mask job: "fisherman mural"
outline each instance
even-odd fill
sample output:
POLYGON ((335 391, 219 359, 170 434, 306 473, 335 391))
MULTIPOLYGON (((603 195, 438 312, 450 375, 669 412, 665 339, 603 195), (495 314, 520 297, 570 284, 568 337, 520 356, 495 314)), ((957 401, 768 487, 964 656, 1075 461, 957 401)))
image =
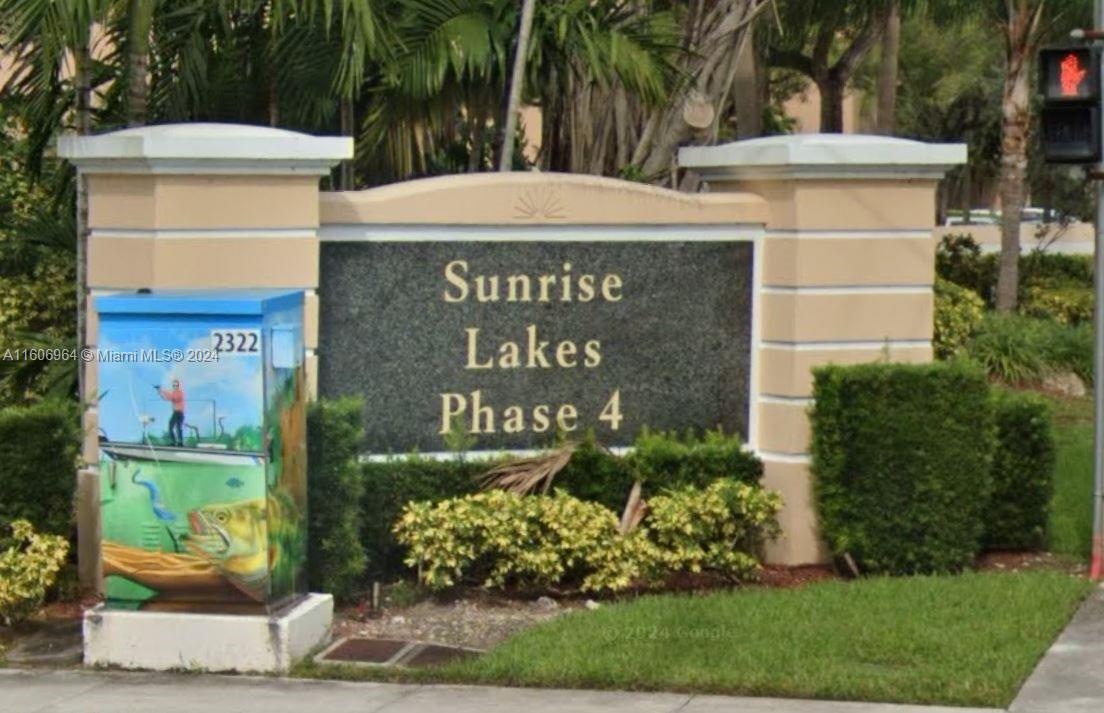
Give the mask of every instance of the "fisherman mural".
POLYGON ((96 300, 100 316, 99 350, 108 357, 98 363, 103 534, 102 549, 106 599, 109 607, 165 610, 250 611, 271 609, 305 592, 306 510, 305 378, 301 322, 302 293, 244 290, 223 292, 176 292, 113 295, 96 300))

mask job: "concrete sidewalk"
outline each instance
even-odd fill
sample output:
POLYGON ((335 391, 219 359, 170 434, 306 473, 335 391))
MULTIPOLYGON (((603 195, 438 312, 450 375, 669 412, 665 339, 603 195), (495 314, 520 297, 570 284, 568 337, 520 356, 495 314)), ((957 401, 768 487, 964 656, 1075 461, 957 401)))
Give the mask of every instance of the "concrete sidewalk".
POLYGON ((1058 639, 1052 646, 1024 685, 1010 708, 1011 713, 1104 713, 1104 585, 1100 585, 1082 606, 1058 639))
POLYGON ((78 671, 14 670, 0 670, 0 713, 212 713, 376 713, 582 713, 984 713, 992 713, 991 709, 972 709, 686 695, 451 686, 426 686, 201 675, 177 675, 78 671))

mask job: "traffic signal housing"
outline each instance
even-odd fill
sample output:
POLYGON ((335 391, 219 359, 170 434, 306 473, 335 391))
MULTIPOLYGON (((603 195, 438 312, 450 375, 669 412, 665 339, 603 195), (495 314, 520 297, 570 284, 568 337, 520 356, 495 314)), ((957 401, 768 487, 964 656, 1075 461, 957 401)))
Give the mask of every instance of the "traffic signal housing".
POLYGON ((1039 88, 1043 98, 1043 107, 1041 117, 1041 141, 1045 160, 1052 163, 1094 164, 1100 162, 1102 157, 1101 126, 1101 56, 1099 48, 1087 46, 1042 49, 1039 57, 1040 75, 1039 88))

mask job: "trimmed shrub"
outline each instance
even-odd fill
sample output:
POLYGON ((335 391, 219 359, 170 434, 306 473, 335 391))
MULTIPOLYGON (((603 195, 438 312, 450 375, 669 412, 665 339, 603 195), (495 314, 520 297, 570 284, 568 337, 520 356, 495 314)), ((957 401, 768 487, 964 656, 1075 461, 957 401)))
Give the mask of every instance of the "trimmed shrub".
POLYGON ((472 493, 476 490, 475 477, 491 467, 486 461, 473 462, 459 459, 440 461, 414 456, 386 461, 361 463, 360 470, 364 490, 361 499, 362 521, 362 542, 369 561, 369 571, 373 577, 388 578, 401 574, 405 569, 403 563, 404 551, 395 538, 392 527, 408 503, 416 501, 432 503, 472 493))
POLYGON ((647 575, 652 561, 647 540, 638 532, 622 538, 615 514, 597 503, 587 503, 558 490, 552 495, 520 495, 497 490, 437 502, 412 502, 407 505, 394 528, 398 540, 409 549, 405 564, 417 568, 420 582, 433 589, 443 589, 465 581, 479 582, 486 587, 512 586, 527 589, 543 589, 567 583, 588 591, 624 589, 647 575))
POLYGON ((664 572, 688 572, 714 571, 737 580, 750 579, 758 573, 759 565, 756 556, 765 540, 778 535, 777 515, 782 506, 781 497, 776 493, 729 478, 716 479, 708 488, 685 487, 648 500, 648 512, 643 525, 656 548, 658 562, 664 572))
POLYGON ((1052 320, 1063 325, 1077 325, 1091 323, 1093 314, 1094 294, 1092 286, 1049 281, 1039 284, 1033 284, 1026 287, 1020 309, 1021 313, 1034 317, 1052 320))
POLYGON ((664 488, 677 488, 689 486, 704 488, 719 478, 730 478, 740 482, 755 484, 762 478, 762 463, 754 454, 746 450, 739 436, 725 434, 719 431, 707 431, 700 437, 691 432, 681 436, 673 433, 651 432, 645 430, 639 434, 634 442, 634 450, 626 459, 634 474, 646 487, 645 492, 656 492, 664 488))
POLYGON ((705 489, 688 487, 652 499, 650 512, 640 527, 628 534, 620 534, 616 514, 598 503, 582 501, 556 489, 552 495, 521 495, 495 490, 437 502, 408 503, 394 528, 397 539, 408 548, 406 564, 417 569, 420 582, 438 590, 469 581, 488 587, 514 587, 531 590, 565 586, 586 591, 619 591, 634 585, 647 585, 672 572, 710 570, 738 580, 753 577, 760 568, 754 554, 764 539, 776 531, 775 518, 782 504, 778 495, 731 479, 720 479, 705 489))
POLYGON ((984 302, 974 291, 937 277, 934 286, 934 300, 935 312, 933 348, 936 357, 942 359, 950 358, 960 349, 964 347, 982 322, 984 314, 984 302))
POLYGON ((366 569, 367 559, 360 535, 362 512, 360 505, 364 488, 357 458, 363 435, 362 422, 363 404, 358 398, 345 398, 336 400, 322 400, 312 405, 308 413, 309 548, 308 575, 312 590, 332 593, 337 599, 347 599, 354 595, 366 569))
POLYGON ((0 524, 24 518, 39 532, 70 536, 73 531, 75 476, 80 443, 77 408, 74 403, 59 401, 47 401, 29 406, 10 406, 0 410, 0 520, 0 524))
POLYGON ((36 612, 41 605, 48 589, 52 586, 67 557, 70 543, 63 536, 36 533, 32 525, 27 520, 19 519, 11 524, 12 537, 0 537, 8 545, 0 554, 0 623, 9 626, 24 620, 36 612))
MULTIPOLYGON (((634 482, 639 478, 643 481, 643 497, 648 498, 670 489, 688 486, 705 487, 722 477, 756 485, 762 476, 762 464, 754 454, 745 450, 739 437, 709 431, 701 436, 646 432, 637 437, 634 453, 626 457, 616 456, 600 447, 590 433, 583 439, 566 467, 555 476, 552 486, 584 501, 598 503, 616 513, 621 513, 634 482)), ((365 488, 363 499, 364 524, 362 536, 373 576, 392 577, 403 572, 403 550, 396 541, 391 527, 406 504, 413 501, 435 502, 473 493, 477 490, 476 477, 496 465, 485 460, 468 461, 458 458, 446 461, 430 460, 414 455, 382 462, 366 463, 361 466, 365 488)))
POLYGON ((987 379, 979 369, 962 361, 918 365, 877 363, 845 367, 829 366, 815 370, 812 449, 815 495, 825 539, 835 556, 850 555, 863 572, 898 574, 958 571, 970 563, 979 550, 983 529, 983 519, 992 488, 990 470, 994 437, 987 379))
POLYGON ((1040 548, 1045 545, 1049 505, 1053 491, 1053 474, 1055 462, 1055 444, 1051 426, 1051 411, 1047 401, 1036 394, 995 389, 992 400, 995 419, 997 443, 992 465, 993 490, 990 507, 985 517, 986 527, 983 543, 987 549, 1019 550, 1040 548))
POLYGON ((627 459, 615 456, 598 445, 592 431, 586 435, 575 451, 569 463, 554 478, 554 488, 561 488, 570 494, 583 500, 599 503, 615 512, 620 512, 623 508, 636 477, 627 459))

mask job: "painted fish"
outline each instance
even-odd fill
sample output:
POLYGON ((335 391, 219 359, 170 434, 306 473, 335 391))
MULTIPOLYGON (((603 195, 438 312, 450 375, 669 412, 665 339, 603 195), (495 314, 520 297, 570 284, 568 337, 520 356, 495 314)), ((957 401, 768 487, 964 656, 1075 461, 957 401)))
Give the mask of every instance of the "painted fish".
POLYGON ((191 531, 187 539, 188 548, 194 553, 209 560, 232 585, 256 601, 264 601, 268 582, 269 563, 268 535, 265 499, 256 499, 230 503, 210 504, 189 512, 188 517, 191 531))
POLYGON ((164 508, 161 498, 160 492, 156 483, 143 479, 139 479, 141 468, 135 470, 131 477, 132 483, 145 487, 147 489, 151 502, 151 506, 154 514, 158 519, 166 522, 170 522, 176 520, 176 515, 164 508))
POLYGON ((229 487, 237 489, 243 487, 245 483, 240 478, 232 477, 227 480, 225 484, 229 487))

